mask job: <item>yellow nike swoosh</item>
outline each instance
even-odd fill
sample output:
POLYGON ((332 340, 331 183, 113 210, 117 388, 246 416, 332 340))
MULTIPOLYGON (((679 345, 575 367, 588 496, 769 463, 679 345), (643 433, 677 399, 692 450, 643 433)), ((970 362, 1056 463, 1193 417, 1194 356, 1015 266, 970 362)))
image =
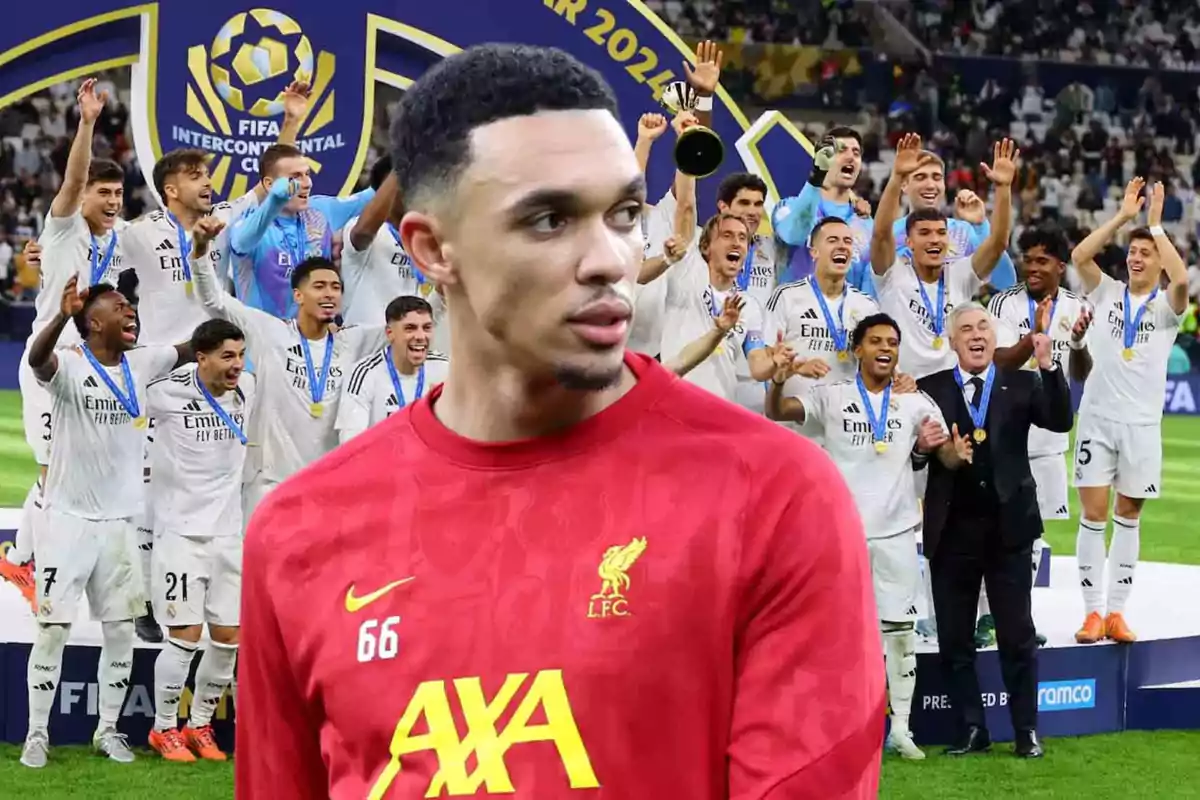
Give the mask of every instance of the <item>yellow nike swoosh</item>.
POLYGON ((350 614, 361 610, 387 594, 394 589, 415 579, 414 575, 390 583, 375 591, 360 597, 355 597, 353 584, 347 591, 345 602, 345 608, 350 614))

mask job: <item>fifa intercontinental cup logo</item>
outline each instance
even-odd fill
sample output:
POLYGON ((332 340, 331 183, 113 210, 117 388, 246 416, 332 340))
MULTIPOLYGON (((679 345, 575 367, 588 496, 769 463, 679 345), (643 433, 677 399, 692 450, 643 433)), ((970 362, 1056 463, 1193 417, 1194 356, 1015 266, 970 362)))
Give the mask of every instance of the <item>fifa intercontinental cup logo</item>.
POLYGON ((198 147, 215 152, 210 168, 218 192, 228 186, 230 198, 240 195, 252 185, 258 173, 258 156, 277 139, 283 117, 285 89, 293 80, 310 85, 309 114, 303 121, 297 143, 319 172, 320 153, 346 147, 342 132, 322 133, 334 121, 335 111, 332 83, 336 64, 334 53, 326 52, 315 53, 311 42, 294 19, 275 10, 257 8, 234 15, 220 27, 210 47, 195 45, 188 49, 187 117, 199 127, 191 130, 175 125, 170 135, 176 146, 198 147), (231 174, 232 185, 225 183, 231 174))

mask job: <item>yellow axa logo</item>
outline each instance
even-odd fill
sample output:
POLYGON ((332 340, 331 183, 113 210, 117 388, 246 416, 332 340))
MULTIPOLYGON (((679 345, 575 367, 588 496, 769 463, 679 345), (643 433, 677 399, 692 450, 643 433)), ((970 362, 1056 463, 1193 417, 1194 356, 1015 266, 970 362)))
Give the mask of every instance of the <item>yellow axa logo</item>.
POLYGON ((600 591, 591 597, 588 607, 587 618, 605 618, 611 616, 628 616, 630 612, 625 594, 631 583, 627 572, 647 548, 647 539, 634 537, 628 544, 609 547, 605 552, 598 570, 602 582, 600 591))
POLYGON ((504 758, 513 745, 537 742, 554 742, 570 789, 600 788, 573 714, 561 670, 541 670, 529 681, 529 673, 508 674, 500 690, 490 701, 485 697, 480 677, 457 678, 451 684, 466 723, 466 735, 462 738, 453 718, 447 681, 425 681, 418 686, 394 731, 389 750, 392 757, 370 790, 369 800, 383 798, 401 772, 403 755, 433 750, 439 764, 424 796, 472 796, 482 788, 491 795, 516 792, 504 758), (504 728, 497 732, 496 725, 515 702, 516 708, 504 728), (545 722, 529 724, 540 708, 545 722), (427 729, 427 733, 412 734, 419 727, 427 729), (518 693, 528 687, 519 701, 518 693))
POLYGON ((384 596, 396 588, 414 580, 416 576, 410 576, 392 582, 368 594, 360 596, 355 596, 355 586, 351 585, 347 591, 345 599, 345 607, 347 612, 356 613, 384 596))

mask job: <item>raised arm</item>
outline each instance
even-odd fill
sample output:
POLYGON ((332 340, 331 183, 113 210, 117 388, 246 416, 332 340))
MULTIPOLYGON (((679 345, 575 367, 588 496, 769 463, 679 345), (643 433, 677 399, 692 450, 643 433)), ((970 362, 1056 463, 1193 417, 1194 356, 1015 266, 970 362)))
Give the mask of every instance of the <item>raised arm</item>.
POLYGON ((260 346, 269 336, 272 329, 286 323, 263 311, 249 307, 224 291, 216 274, 208 248, 224 228, 224 224, 217 218, 205 215, 198 220, 192 231, 193 247, 189 261, 196 289, 196 293, 201 305, 210 316, 225 319, 241 327, 246 334, 248 347, 260 346))
POLYGON ((771 222, 776 237, 789 246, 807 248, 809 236, 817 221, 816 216, 821 199, 824 182, 836 156, 838 142, 831 137, 825 137, 820 142, 813 156, 812 166, 806 183, 798 196, 781 199, 774 209, 771 222))
POLYGON ((1169 305, 1176 315, 1181 315, 1186 311, 1188 304, 1188 281, 1186 264, 1161 224, 1165 192, 1164 185, 1161 181, 1153 185, 1148 216, 1149 229, 1154 240, 1161 262, 1163 270, 1168 278, 1167 297, 1169 305))
POLYGON ((373 188, 368 188, 345 198, 321 195, 310 197, 310 205, 325 216, 333 230, 342 230, 354 217, 363 215, 367 207, 377 194, 373 188))
POLYGON ((735 294, 731 294, 725 298, 722 314, 714 320, 714 326, 704 334, 688 344, 673 358, 664 365, 681 378, 701 363, 719 346, 721 342, 739 321, 746 300, 735 294))
POLYGON ((264 199, 255 208, 233 223, 229 237, 230 248, 235 254, 243 256, 251 254, 257 246, 289 200, 296 194, 299 188, 298 181, 288 178, 281 178, 273 182, 264 199))
POLYGON ((97 79, 89 78, 82 83, 78 93, 78 102, 80 117, 78 128, 69 153, 62 184, 50 207, 51 216, 60 218, 71 216, 79 210, 89 171, 92 154, 93 137, 95 124, 108 99, 108 92, 96 92, 97 79))
POLYGON ((1012 140, 1006 138, 994 145, 993 163, 990 167, 986 164, 980 165, 995 188, 990 231, 988 235, 971 256, 972 269, 981 280, 987 281, 1007 247, 1012 228, 1012 206, 1011 189, 1020 152, 1012 140))
POLYGON ((47 383, 53 379, 58 369, 58 360, 54 351, 63 330, 76 314, 82 311, 88 289, 80 293, 77 288, 78 278, 73 275, 68 281, 62 293, 60 311, 47 326, 43 328, 35 338, 29 349, 28 362, 34 374, 40 382, 47 383))
POLYGON ((646 113, 639 118, 636 141, 634 147, 635 156, 643 173, 646 171, 651 151, 655 142, 667 130, 667 120, 664 115, 656 113, 646 113))
POLYGON ((398 187, 394 171, 387 176, 374 196, 359 215, 350 232, 348 244, 355 250, 360 252, 366 250, 374 240, 379 230, 388 219, 398 196, 398 187))
POLYGON ((897 145, 892 171, 877 207, 870 247, 871 268, 875 275, 884 275, 896 260, 895 238, 893 228, 900 211, 902 187, 907 178, 916 170, 921 160, 921 137, 915 134, 905 134, 897 145))
POLYGON ((695 110, 699 124, 708 127, 712 126, 713 99, 718 87, 723 57, 723 53, 714 41, 703 41, 696 46, 696 64, 694 68, 685 61, 683 67, 686 81, 696 92, 699 99, 695 110))
POLYGON ((1146 201, 1141 195, 1145 180, 1136 176, 1127 184, 1121 205, 1115 216, 1094 230, 1077 245, 1072 252, 1071 259, 1079 273, 1085 293, 1090 293, 1098 287, 1102 278, 1102 271, 1094 259, 1113 238, 1120 228, 1137 217, 1146 201))

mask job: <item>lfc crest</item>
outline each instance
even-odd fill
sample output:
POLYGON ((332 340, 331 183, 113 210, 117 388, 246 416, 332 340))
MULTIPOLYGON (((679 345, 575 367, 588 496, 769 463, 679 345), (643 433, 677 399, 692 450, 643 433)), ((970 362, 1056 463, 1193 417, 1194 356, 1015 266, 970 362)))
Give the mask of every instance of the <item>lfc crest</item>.
POLYGON ((625 592, 632 585, 628 571, 647 548, 647 541, 645 537, 639 538, 634 537, 628 544, 609 547, 605 552, 597 572, 602 581, 600 590, 591 597, 588 608, 588 618, 605 618, 611 616, 626 616, 630 615, 625 592))

